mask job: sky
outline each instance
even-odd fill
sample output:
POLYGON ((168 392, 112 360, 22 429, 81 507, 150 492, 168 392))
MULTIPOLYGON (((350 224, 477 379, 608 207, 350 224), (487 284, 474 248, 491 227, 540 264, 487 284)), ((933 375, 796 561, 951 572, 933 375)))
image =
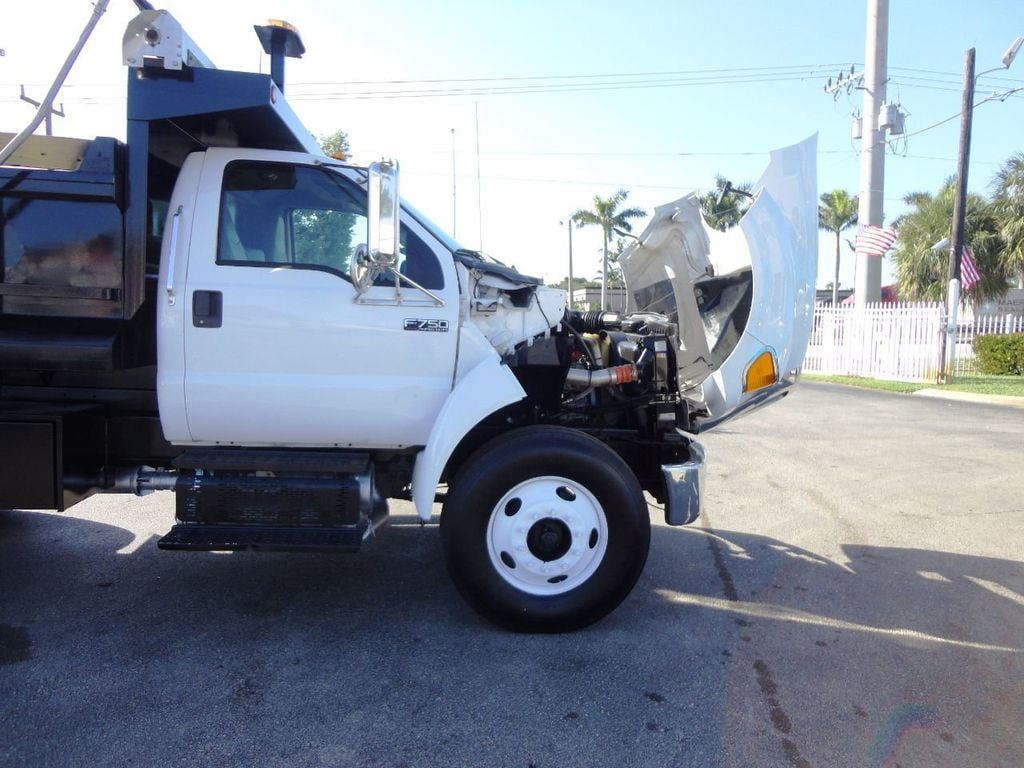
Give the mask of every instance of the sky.
MULTIPOLYGON (((554 283, 568 272, 568 216, 623 187, 629 192, 628 204, 648 211, 693 191, 708 191, 718 173, 737 183, 757 181, 772 150, 818 134, 818 193, 837 188, 858 193, 860 144, 851 140, 851 117, 863 105, 861 90, 826 95, 822 87, 840 71, 863 70, 867 0, 794 0, 713 2, 645 0, 627 4, 596 0, 513 0, 501 4, 476 0, 392 0, 386 3, 339 3, 320 0, 168 0, 164 5, 219 68, 268 72, 269 66, 251 26, 282 17, 300 30, 306 55, 287 61, 285 92, 295 112, 314 135, 348 131, 354 162, 396 157, 401 165, 403 196, 463 243, 554 283)), ((999 60, 1014 38, 1024 34, 1024 0, 891 0, 887 98, 907 113, 906 137, 892 141, 886 156, 884 204, 886 224, 907 210, 902 198, 914 191, 934 192, 955 173, 965 50, 976 47, 978 72, 1000 68, 978 80, 976 100, 1024 86, 1024 53, 1008 72, 999 60)), ((35 3, 7 0, 0 37, 0 131, 18 132, 35 112, 19 98, 21 84, 34 99, 42 98, 93 9, 88 0, 35 3)), ((112 0, 58 98, 67 117, 54 117, 54 134, 125 136, 125 70, 121 64, 121 36, 137 8, 128 0, 112 0)), ((976 106, 968 187, 986 194, 1001 163, 1024 148, 1023 92, 976 106)), ((595 278, 600 272, 601 231, 588 227, 573 232, 574 274, 595 278)), ((835 236, 821 232, 818 287, 833 280, 835 236)), ((853 287, 855 259, 843 243, 840 286, 853 287)), ((883 283, 892 282, 891 261, 883 260, 883 283)))

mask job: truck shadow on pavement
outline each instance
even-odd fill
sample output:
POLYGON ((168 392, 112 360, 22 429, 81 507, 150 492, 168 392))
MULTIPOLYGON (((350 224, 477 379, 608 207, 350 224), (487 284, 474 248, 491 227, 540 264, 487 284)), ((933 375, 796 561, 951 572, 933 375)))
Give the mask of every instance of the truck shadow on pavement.
POLYGON ((678 555, 681 546, 671 530, 655 538, 639 609, 648 616, 657 613, 659 603, 675 607, 679 621, 702 622, 712 613, 729 618, 719 646, 730 670, 721 705, 729 731, 768 733, 766 738, 726 740, 728 764, 753 765, 774 746, 780 765, 866 765, 872 768, 901 765, 1019 765, 1024 761, 1024 741, 1016 725, 1022 716, 1021 685, 1024 675, 1024 572, 1019 561, 919 549, 843 544, 829 558, 774 539, 740 532, 694 528, 678 532, 685 538, 704 541, 706 573, 696 579, 659 565, 678 555))
MULTIPOLYGON (((898 750, 925 749, 933 765, 980 764, 973 739, 986 738, 1016 759, 1023 745, 1017 730, 1024 630, 1024 579, 1019 562, 922 550, 850 545, 831 559, 770 538, 732 531, 654 527, 648 565, 632 595, 608 618, 579 633, 553 636, 517 636, 489 626, 464 606, 445 574, 436 524, 421 529, 414 517, 401 515, 357 556, 250 553, 225 554, 160 552, 151 533, 66 515, 0 511, 0 705, 10 757, 34 763, 58 762, 69 742, 79 759, 103 763, 130 743, 141 761, 180 762, 173 750, 192 743, 196 762, 243 763, 273 753, 268 764, 461 765, 889 765, 898 750), (965 701, 961 690, 980 684, 987 696, 965 701), (159 717, 174 721, 171 735, 151 729, 159 717), (96 697, 111 704, 108 711, 85 714, 96 697), (56 675, 62 679, 58 694, 40 683, 56 675), (109 716, 109 728, 92 730, 100 718, 109 716)), ((171 516, 162 511, 151 527, 166 530, 171 516)))

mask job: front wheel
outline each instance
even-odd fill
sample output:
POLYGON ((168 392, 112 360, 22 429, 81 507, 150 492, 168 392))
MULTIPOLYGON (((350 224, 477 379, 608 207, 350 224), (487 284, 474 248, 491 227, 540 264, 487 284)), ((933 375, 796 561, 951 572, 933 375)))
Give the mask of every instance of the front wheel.
POLYGON ((448 570, 458 590, 475 610, 495 623, 517 631, 536 632, 570 631, 593 623, 613 610, 630 593, 644 567, 649 548, 650 520, 642 489, 629 467, 611 449, 586 434, 560 427, 540 426, 519 429, 492 440, 471 457, 455 477, 441 516, 441 536, 448 570))

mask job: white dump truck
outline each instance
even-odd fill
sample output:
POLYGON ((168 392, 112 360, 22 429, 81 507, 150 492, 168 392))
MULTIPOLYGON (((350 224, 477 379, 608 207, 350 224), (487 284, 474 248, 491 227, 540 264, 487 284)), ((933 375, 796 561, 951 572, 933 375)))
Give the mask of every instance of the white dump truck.
POLYGON ((817 245, 814 139, 774 153, 741 224, 725 233, 708 230, 694 195, 663 205, 621 258, 629 305, 625 313, 571 311, 565 293, 464 247, 399 198, 397 163, 358 167, 323 154, 284 99, 284 56, 302 53, 301 39, 284 24, 256 28, 272 60, 271 75, 217 70, 168 12, 142 7, 123 38, 128 71, 127 141, 2 137, 0 331, 0 509, 66 509, 95 492, 175 493, 177 522, 158 545, 167 550, 355 551, 387 521, 389 499, 410 499, 424 524, 439 500, 441 544, 452 579, 471 606, 499 625, 522 631, 565 631, 585 626, 612 611, 629 593, 645 565, 651 532, 647 493, 662 505, 668 525, 690 524, 700 513, 705 455, 699 433, 785 395, 796 379, 811 328, 817 245))

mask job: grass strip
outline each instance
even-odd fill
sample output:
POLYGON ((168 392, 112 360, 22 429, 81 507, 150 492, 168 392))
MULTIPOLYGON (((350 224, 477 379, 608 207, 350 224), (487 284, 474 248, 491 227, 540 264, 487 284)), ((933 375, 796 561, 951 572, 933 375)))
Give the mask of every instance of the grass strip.
POLYGON ((915 382, 891 381, 850 376, 839 376, 804 373, 801 377, 807 380, 838 384, 901 393, 910 393, 927 388, 980 394, 1024 397, 1024 376, 983 376, 977 375, 956 377, 952 383, 943 385, 915 382))

